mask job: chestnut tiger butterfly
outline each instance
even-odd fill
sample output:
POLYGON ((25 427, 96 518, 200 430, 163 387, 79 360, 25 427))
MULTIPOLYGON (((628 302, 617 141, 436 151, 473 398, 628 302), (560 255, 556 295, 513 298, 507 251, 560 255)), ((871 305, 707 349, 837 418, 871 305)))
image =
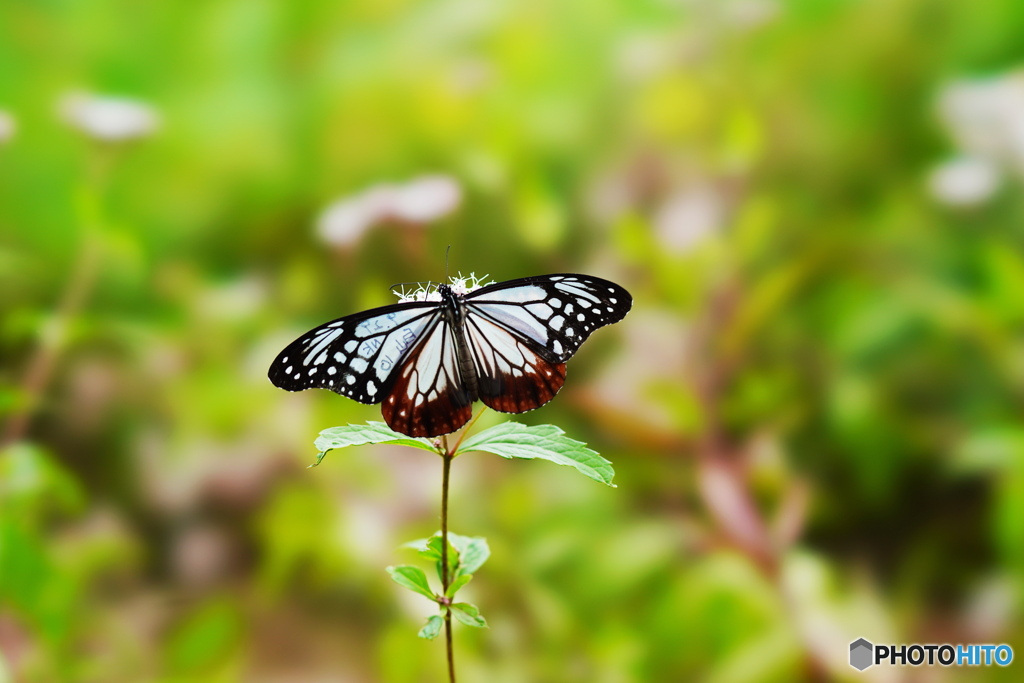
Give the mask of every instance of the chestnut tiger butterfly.
POLYGON ((498 412, 519 413, 535 409, 552 399, 565 382, 566 363, 595 329, 622 320, 632 306, 632 297, 624 288, 604 279, 580 274, 554 274, 516 279, 471 289, 463 277, 420 291, 418 297, 341 318, 312 329, 287 346, 272 363, 268 375, 274 386, 291 391, 322 387, 365 404, 382 403, 382 414, 389 428, 410 436, 432 437, 456 431, 471 419, 473 402, 478 400, 498 412))

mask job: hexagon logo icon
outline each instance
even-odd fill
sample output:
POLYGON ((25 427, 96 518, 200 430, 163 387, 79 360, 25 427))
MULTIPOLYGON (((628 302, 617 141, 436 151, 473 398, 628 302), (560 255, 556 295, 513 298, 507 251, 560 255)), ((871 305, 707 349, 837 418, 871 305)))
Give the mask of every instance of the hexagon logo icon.
POLYGON ((873 644, 863 638, 860 638, 850 644, 849 664, 859 671, 863 671, 873 665, 873 644))

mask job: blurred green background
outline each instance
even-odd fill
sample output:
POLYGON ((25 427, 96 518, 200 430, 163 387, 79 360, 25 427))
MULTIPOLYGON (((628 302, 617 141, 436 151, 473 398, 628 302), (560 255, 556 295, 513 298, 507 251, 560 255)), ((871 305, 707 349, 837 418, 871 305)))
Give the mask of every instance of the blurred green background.
MULTIPOLYGON (((485 632, 456 627, 456 659, 465 682, 899 680, 912 672, 848 667, 849 642, 1008 642, 1024 657, 1024 207, 1024 5, 1017 0, 947 2, 939 0, 325 1, 223 0, 189 3, 125 0, 11 0, 0 11, 0 681, 406 682, 443 679, 443 644, 415 638, 430 605, 392 584, 382 567, 416 559, 399 544, 436 530, 441 461, 421 451, 381 446, 334 452, 310 471, 318 430, 379 417, 379 411, 322 391, 290 394, 271 387, 265 372, 277 352, 304 330, 336 317, 392 301, 391 282, 443 278, 448 244, 451 270, 503 279, 572 270, 614 279, 634 293, 634 309, 622 323, 598 332, 570 364, 568 383, 554 403, 519 419, 559 425, 615 462, 617 490, 553 465, 470 454, 453 465, 452 529, 489 538, 494 555, 466 591, 491 623, 485 632)), ((1022 663, 1005 668, 915 671, 916 680, 1017 680, 1022 663)))

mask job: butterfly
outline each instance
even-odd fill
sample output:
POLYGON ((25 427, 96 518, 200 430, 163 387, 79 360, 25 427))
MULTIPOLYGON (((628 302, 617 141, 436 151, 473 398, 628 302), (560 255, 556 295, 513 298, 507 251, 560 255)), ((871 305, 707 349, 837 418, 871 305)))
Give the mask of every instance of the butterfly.
POLYGON ((478 400, 498 412, 519 413, 538 408, 553 398, 566 380, 566 363, 595 329, 622 320, 632 306, 632 297, 623 287, 606 280, 581 274, 554 274, 510 280, 477 288, 468 287, 462 277, 421 291, 417 298, 347 316, 312 329, 287 346, 272 363, 268 375, 274 386, 291 391, 322 387, 365 404, 382 403, 382 415, 391 430, 418 437, 435 437, 458 430, 472 418, 472 403, 478 400))

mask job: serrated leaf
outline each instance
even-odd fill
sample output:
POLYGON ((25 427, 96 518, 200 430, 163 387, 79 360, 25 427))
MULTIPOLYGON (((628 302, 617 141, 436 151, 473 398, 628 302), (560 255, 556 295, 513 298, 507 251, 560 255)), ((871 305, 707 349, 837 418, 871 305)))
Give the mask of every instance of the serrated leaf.
POLYGON ((418 633, 418 637, 425 639, 432 640, 438 636, 445 620, 439 615, 431 615, 428 619, 426 624, 422 627, 418 633))
MULTIPOLYGON (((433 536, 426 539, 421 539, 405 544, 405 547, 409 547, 414 549, 424 558, 435 563, 436 570, 439 581, 444 582, 441 560, 442 558, 442 540, 439 532, 433 536)), ((449 555, 448 559, 449 565, 453 569, 457 567, 459 562, 459 553, 449 540, 449 555)))
POLYGON ((473 575, 469 573, 465 573, 457 576, 457 577, 448 588, 445 593, 445 597, 452 598, 457 592, 457 591, 467 584, 473 577, 473 575))
POLYGON ((385 443, 409 446, 426 450, 437 453, 431 441, 425 438, 415 438, 393 431, 382 422, 370 421, 363 425, 349 425, 330 428, 321 431, 319 437, 315 440, 314 445, 320 453, 315 464, 319 464, 328 451, 335 449, 351 446, 385 443))
POLYGON ((470 603, 453 603, 450 607, 452 613, 458 621, 468 626, 479 628, 487 628, 486 620, 481 616, 478 608, 470 603))
POLYGON ((406 565, 387 567, 386 569, 396 583, 412 591, 420 594, 435 602, 437 597, 430 588, 427 578, 424 572, 417 567, 406 565))
POLYGON ((597 481, 614 487, 612 480, 614 473, 611 463, 583 443, 567 437, 561 429, 553 425, 529 426, 514 422, 505 422, 466 439, 458 452, 481 451, 490 452, 505 458, 533 459, 537 458, 572 467, 586 476, 597 481))
POLYGON ((486 561, 490 555, 489 547, 485 538, 481 537, 467 537, 449 532, 449 539, 453 546, 458 550, 460 563, 457 567, 457 575, 474 574, 486 561))

